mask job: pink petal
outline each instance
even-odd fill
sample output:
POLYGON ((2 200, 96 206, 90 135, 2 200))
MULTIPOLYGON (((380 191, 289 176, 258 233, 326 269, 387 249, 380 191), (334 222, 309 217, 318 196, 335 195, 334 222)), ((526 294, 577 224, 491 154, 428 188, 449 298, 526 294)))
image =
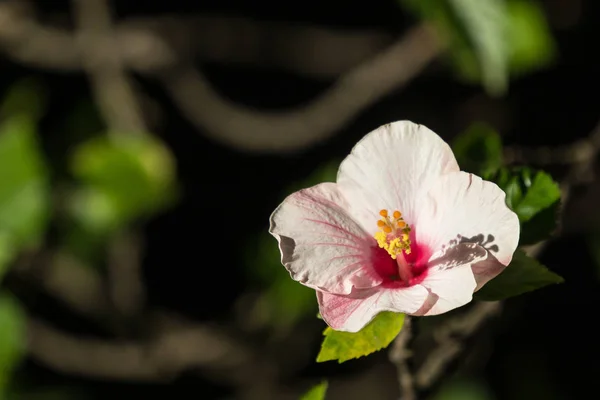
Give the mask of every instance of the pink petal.
POLYGON ((462 306, 470 302, 477 285, 472 266, 488 258, 488 251, 475 243, 460 243, 451 247, 447 247, 435 253, 431 258, 427 275, 421 284, 429 290, 437 299, 429 309, 423 310, 417 315, 434 315, 443 313, 462 306))
POLYGON ((270 233, 277 238, 282 256, 282 262, 293 278, 306 286, 333 293, 348 294, 355 288, 370 288, 380 284, 382 280, 375 272, 371 264, 371 248, 376 245, 374 239, 368 234, 348 215, 346 202, 334 183, 323 183, 313 187, 296 192, 287 197, 271 216, 270 233))
MULTIPOLYGON (((508 265, 518 244, 520 227, 517 215, 506 206, 505 199, 505 194, 497 185, 465 172, 456 172, 442 176, 430 190, 419 211, 416 233, 417 242, 426 244, 435 251, 442 247, 466 241, 476 243, 488 250, 501 264, 508 265)), ((478 268, 475 273, 485 274, 485 268, 478 268)))
POLYGON ((340 189, 349 202, 352 215, 356 217, 367 231, 373 233, 377 230, 376 221, 380 218, 378 214, 380 209, 397 210, 402 212, 406 221, 410 224, 414 223, 421 197, 425 195, 432 183, 445 173, 459 171, 459 167, 449 146, 437 134, 425 127, 408 121, 401 121, 382 126, 368 134, 354 146, 352 151, 341 164, 337 179, 340 189))
POLYGON ((409 287, 398 289, 382 289, 358 290, 349 295, 337 295, 317 291, 317 297, 321 316, 327 324, 335 330, 350 332, 358 332, 378 314, 383 311, 400 312, 410 314, 414 313, 423 307, 429 296, 428 290, 419 284, 409 287))

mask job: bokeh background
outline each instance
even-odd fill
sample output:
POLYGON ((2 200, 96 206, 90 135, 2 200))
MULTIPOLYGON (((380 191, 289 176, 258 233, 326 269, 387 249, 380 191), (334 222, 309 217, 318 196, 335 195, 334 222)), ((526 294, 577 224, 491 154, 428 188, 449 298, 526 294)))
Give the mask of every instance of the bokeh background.
MULTIPOLYGON (((325 324, 318 319, 314 292, 293 282, 280 264, 275 241, 266 232, 270 212, 293 190, 334 178, 338 163, 364 134, 385 123, 405 118, 426 125, 449 142, 473 125, 497 131, 504 141, 505 163, 522 163, 545 169, 567 189, 560 232, 538 252, 540 260, 567 282, 505 301, 501 310, 459 341, 460 353, 435 382, 422 390, 419 398, 479 400, 587 398, 597 392, 600 350, 595 320, 600 302, 600 185, 592 167, 599 141, 599 66, 594 54, 600 32, 599 3, 594 0, 494 1, 488 0, 270 3, 266 1, 5 0, 0 2, 0 317, 0 398, 31 400, 122 399, 153 395, 176 399, 294 399, 323 379, 330 380, 328 399, 398 399, 396 372, 386 350, 348 363, 314 363, 325 324)), ((417 335, 435 331, 440 318, 415 323, 417 335)))

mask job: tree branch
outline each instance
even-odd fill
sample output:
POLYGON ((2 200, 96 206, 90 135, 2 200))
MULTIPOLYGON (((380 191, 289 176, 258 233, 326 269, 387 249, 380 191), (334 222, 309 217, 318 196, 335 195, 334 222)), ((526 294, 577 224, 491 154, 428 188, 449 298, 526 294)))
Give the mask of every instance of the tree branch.
POLYGON ((226 382, 242 385, 251 385, 253 379, 271 379, 274 373, 264 360, 264 355, 258 354, 234 341, 222 329, 194 324, 159 325, 156 337, 144 342, 123 342, 100 339, 75 337, 60 331, 40 320, 33 318, 29 321, 28 349, 31 356, 37 361, 58 371, 74 375, 106 379, 130 381, 168 381, 177 377, 181 372, 198 368, 206 369, 218 375, 226 382))
POLYGON ((414 381, 412 373, 406 361, 410 358, 411 354, 410 350, 407 349, 412 336, 412 322, 411 317, 405 316, 404 326, 403 326, 401 331, 394 341, 389 355, 390 361, 396 366, 398 377, 399 387, 401 395, 400 400, 416 400, 416 394, 414 388, 414 381))
POLYGON ((370 60, 356 67, 339 78, 331 88, 307 105, 291 111, 275 113, 260 112, 235 105, 217 94, 203 75, 190 66, 163 74, 160 79, 171 96, 186 117, 211 138, 232 147, 252 152, 281 153, 296 151, 329 138, 367 107, 405 84, 421 72, 424 67, 440 54, 441 47, 431 27, 422 25, 412 29, 400 40, 370 60))
MULTIPOLYGON (((0 29, 0 43, 7 53, 19 60, 49 67, 85 67, 90 73, 103 114, 124 129, 134 129, 142 123, 124 79, 119 67, 132 68, 158 76, 173 99, 185 116, 205 134, 216 141, 245 151, 268 153, 283 153, 301 150, 332 136, 367 107, 411 80, 442 51, 441 45, 429 26, 417 26, 394 44, 386 34, 343 34, 314 28, 286 27, 280 24, 261 25, 239 18, 203 19, 206 25, 195 23, 194 27, 203 26, 207 33, 190 35, 177 20, 142 20, 127 25, 123 23, 108 34, 105 12, 78 12, 80 29, 91 29, 80 38, 86 43, 74 43, 67 32, 39 25, 33 20, 15 12, 10 4, 0 7, 0 19, 9 22, 0 29), (236 49, 227 54, 254 54, 253 58, 269 65, 293 67, 295 71, 332 76, 334 70, 341 74, 331 88, 306 106, 283 113, 263 113, 238 106, 222 98, 213 90, 205 77, 193 67, 190 37, 198 38, 201 48, 213 50, 236 49), (43 56, 52 49, 52 53, 64 52, 64 56, 56 61, 53 55, 43 56), (216 37, 223 34, 216 44, 207 45, 208 38, 216 37), (352 59, 341 62, 344 54, 352 59), (359 48, 366 49, 359 55, 359 48), (28 50, 33 45, 36 51, 28 50)), ((99 0, 74 3, 91 8, 99 0)), ((228 59, 223 53, 219 59, 228 59)))
POLYGON ((489 319, 497 315, 501 310, 502 306, 500 302, 477 302, 471 306, 469 310, 459 315, 450 318, 441 325, 435 328, 434 337, 437 344, 427 355, 424 361, 417 370, 414 377, 415 385, 418 389, 422 390, 430 387, 441 378, 447 367, 464 349, 463 341, 469 337, 475 332, 489 319))
MULTIPOLYGON (((213 15, 178 16, 137 17, 123 20, 114 26, 115 37, 113 50, 128 68, 147 73, 171 68, 182 60, 195 60, 259 67, 277 68, 302 75, 318 78, 332 78, 369 59, 394 41, 393 35, 386 32, 364 29, 351 31, 277 22, 260 22, 244 17, 213 15)), ((34 18, 33 13, 22 0, 0 2, 0 51, 18 62, 43 68, 71 71, 83 69, 82 54, 74 36, 65 28, 40 24, 34 18)))
POLYGON ((82 64, 88 75, 96 101, 111 131, 130 134, 138 134, 146 131, 146 127, 141 115, 141 112, 130 82, 124 70, 124 66, 119 53, 114 51, 117 46, 116 38, 113 32, 110 11, 107 0, 72 0, 78 29, 75 40, 82 58, 82 64))

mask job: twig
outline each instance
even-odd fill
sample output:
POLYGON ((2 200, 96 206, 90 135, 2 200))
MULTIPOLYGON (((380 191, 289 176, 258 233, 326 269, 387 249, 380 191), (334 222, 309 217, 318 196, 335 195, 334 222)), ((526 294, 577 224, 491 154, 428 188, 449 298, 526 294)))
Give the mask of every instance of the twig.
MULTIPOLYGON (((258 67, 276 68, 310 77, 325 78, 336 77, 362 62, 367 60, 395 41, 393 35, 387 32, 367 29, 351 30, 330 29, 315 26, 277 22, 256 21, 250 18, 218 15, 200 15, 186 16, 171 16, 135 17, 120 21, 114 25, 115 45, 113 49, 127 67, 141 73, 148 73, 171 68, 183 59, 258 67)), ((83 69, 82 55, 73 34, 63 27, 39 24, 21 0, 6 1, 0 2, 0 51, 18 62, 42 68, 70 71, 83 69)))
POLYGON ((405 84, 421 72, 441 51, 441 45, 430 26, 420 25, 407 32, 403 38, 376 56, 340 77, 331 88, 305 106, 288 112, 270 113, 247 109, 233 104, 216 93, 202 74, 190 66, 184 66, 180 69, 163 74, 161 80, 168 92, 187 118, 211 138, 232 147, 252 152, 281 153, 296 151, 331 137, 365 108, 405 84))
MULTIPOLYGON (((81 51, 83 66, 87 73, 93 89, 93 94, 112 135, 122 135, 143 134, 147 129, 131 83, 119 54, 113 50, 117 45, 112 23, 108 0, 72 0, 78 28, 77 34, 78 44, 81 51)), ((145 293, 141 276, 141 263, 139 255, 139 239, 128 233, 114 239, 108 268, 109 272, 111 299, 121 315, 130 316, 141 309, 145 293)))
POLYGON ((411 318, 408 316, 405 317, 404 325, 400 333, 396 338, 393 343, 389 356, 391 362, 396 365, 401 396, 399 400, 416 400, 416 394, 414 388, 414 382, 413 377, 407 362, 411 355, 408 345, 412 336, 411 318))
POLYGON ((483 323, 500 312, 502 306, 500 302, 477 302, 468 311, 460 315, 451 318, 440 326, 436 328, 434 335, 437 345, 428 355, 416 372, 414 378, 415 384, 417 388, 422 389, 431 387, 443 374, 446 368, 460 353, 464 347, 462 343, 465 339, 472 335, 483 323))
POLYGON ((16 264, 14 270, 22 278, 36 285, 36 289, 45 292, 66 305, 74 311, 94 321, 103 321, 110 312, 110 302, 102 279, 98 272, 91 266, 81 264, 77 259, 64 252, 54 252, 46 251, 35 256, 33 260, 25 260, 16 264))
POLYGON ((108 270, 110 284, 110 295, 113 305, 121 316, 133 316, 140 313, 144 304, 145 294, 145 287, 143 283, 141 275, 143 246, 141 236, 130 232, 121 232, 112 239, 109 245, 108 270))
POLYGON ((124 66, 119 54, 113 50, 117 45, 111 22, 110 10, 106 0, 72 0, 78 28, 77 35, 77 43, 81 53, 83 66, 88 74, 96 101, 110 129, 120 133, 135 134, 145 132, 146 128, 131 84, 124 70, 124 66))
POLYGON ((29 323, 28 349, 31 356, 36 360, 58 371, 75 375, 106 379, 136 381, 169 381, 178 376, 181 372, 198 368, 207 368, 216 373, 221 372, 221 378, 229 383, 252 385, 252 379, 269 378, 275 373, 268 368, 263 355, 257 354, 233 340, 222 330, 214 327, 189 324, 166 328, 162 326, 155 338, 144 342, 121 342, 90 338, 82 339, 60 331, 37 319, 31 319, 29 323))
MULTIPOLYGON (((128 28, 109 30, 109 20, 100 0, 74 0, 79 6, 78 19, 81 33, 79 46, 73 46, 70 36, 63 31, 42 26, 25 17, 11 21, 11 7, 0 5, 0 18, 8 21, 5 27, 0 25, 0 44, 13 57, 42 65, 65 66, 51 54, 46 59, 42 56, 52 46, 65 50, 64 60, 69 60, 70 66, 83 65, 91 75, 101 108, 108 121, 114 120, 121 129, 135 130, 142 122, 133 100, 133 95, 121 72, 124 66, 159 75, 167 89, 186 117, 212 139, 245 151, 270 153, 298 151, 331 137, 365 108, 404 85, 441 53, 441 44, 428 26, 417 26, 395 43, 384 49, 389 40, 380 35, 365 39, 337 35, 335 40, 317 40, 325 31, 306 28, 258 28, 242 19, 229 19, 244 28, 238 30, 238 40, 245 40, 242 47, 249 48, 265 61, 263 45, 255 45, 247 38, 258 37, 276 38, 278 43, 273 52, 282 52, 285 65, 303 65, 296 60, 317 59, 313 52, 316 43, 355 44, 362 42, 376 44, 344 64, 346 68, 333 67, 342 74, 332 88, 306 106, 284 113, 262 113, 237 106, 218 96, 204 76, 193 68, 188 44, 182 47, 167 43, 157 32, 168 32, 156 28, 144 29, 139 26, 152 27, 151 23, 132 25, 128 28), (257 31, 285 30, 287 35, 251 35, 257 31), (28 43, 35 43, 38 52, 28 50, 28 43), (290 55, 291 44, 298 45, 297 53, 290 55)), ((323 58, 324 70, 338 58, 335 54, 358 54, 354 45, 351 51, 341 51, 342 47, 334 46, 317 53, 331 55, 323 58)), ((213 49, 236 48, 235 54, 240 54, 239 46, 207 46, 213 49)), ((179 32, 176 37, 206 37, 215 35, 183 35, 179 32)), ((315 73, 319 67, 306 67, 315 73)), ((169 25, 171 29, 176 25, 171 18, 169 25)), ((217 24, 207 25, 214 28, 222 25, 217 24)))

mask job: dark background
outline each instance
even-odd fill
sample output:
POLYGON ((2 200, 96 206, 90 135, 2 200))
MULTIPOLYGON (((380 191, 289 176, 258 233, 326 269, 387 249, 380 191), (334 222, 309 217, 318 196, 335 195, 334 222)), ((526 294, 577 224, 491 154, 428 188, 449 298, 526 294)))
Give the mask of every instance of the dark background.
MULTIPOLYGON (((332 138, 292 154, 254 155, 211 141, 187 121, 155 81, 136 74, 139 87, 159 105, 161 125, 154 131, 174 153, 183 195, 176 206, 153 217, 143 228, 147 243, 142 267, 148 292, 148 307, 167 307, 197 321, 228 321, 241 294, 253 283, 245 269, 247 253, 232 250, 232 243, 246 243, 267 228, 269 214, 282 199, 282 192, 326 162, 342 158, 363 135, 382 124, 399 119, 408 119, 426 125, 449 141, 475 121, 486 121, 498 130, 508 146, 564 146, 588 135, 598 122, 599 65, 594 54, 600 26, 597 1, 542 1, 560 54, 551 66, 511 80, 506 97, 490 98, 480 86, 461 82, 441 60, 433 63, 406 86, 368 107, 332 138), (578 9, 572 22, 565 27, 566 9, 578 9)), ((572 399, 593 396, 600 367, 596 361, 600 355, 595 326, 599 290, 598 267, 587 246, 598 217, 596 180, 575 188, 564 214, 564 231, 548 245, 539 260, 566 279, 564 284, 539 290, 507 301, 503 314, 470 343, 481 360, 467 365, 462 376, 482 383, 496 399, 572 399)), ((393 1, 361 3, 304 1, 299 3, 227 1, 117 1, 112 1, 116 21, 140 16, 214 14, 358 31, 368 28, 401 36, 416 20, 393 1)), ((58 182, 65 173, 65 157, 73 143, 88 134, 84 129, 71 136, 61 129, 66 117, 78 107, 93 102, 85 73, 56 71, 25 64, 0 56, 0 94, 21 78, 36 76, 46 89, 48 107, 39 125, 44 151, 54 169, 53 179, 58 182)), ((19 369, 15 379, 32 390, 69 387, 79 393, 70 398, 100 399, 155 395, 176 398, 221 399, 234 394, 229 385, 197 371, 186 372, 170 383, 113 382, 60 373, 29 357, 19 369)), ((285 110, 309 102, 332 84, 332 79, 315 79, 273 69, 196 60, 218 93, 230 100, 258 110, 285 110)), ((332 391, 339 390, 351 379, 371 370, 382 371, 379 377, 392 394, 396 389, 392 367, 379 367, 387 361, 384 353, 341 365, 300 361, 295 373, 282 379, 291 388, 322 377, 332 378, 332 391)), ((104 335, 99 328, 82 320, 59 304, 41 294, 24 300, 29 312, 51 318, 54 323, 79 335, 104 335)), ((318 351, 321 323, 310 316, 298 323, 309 359, 318 351)), ((67 17, 71 5, 67 1, 36 1, 39 18, 67 17)), ((567 168, 559 162, 544 167, 560 180, 567 168)), ((263 340, 259 333, 247 339, 249 344, 263 340)), ((89 121, 90 133, 99 124, 89 121)), ((293 339, 284 346, 295 346, 293 339)), ((455 363, 453 371, 464 363, 455 363)))

